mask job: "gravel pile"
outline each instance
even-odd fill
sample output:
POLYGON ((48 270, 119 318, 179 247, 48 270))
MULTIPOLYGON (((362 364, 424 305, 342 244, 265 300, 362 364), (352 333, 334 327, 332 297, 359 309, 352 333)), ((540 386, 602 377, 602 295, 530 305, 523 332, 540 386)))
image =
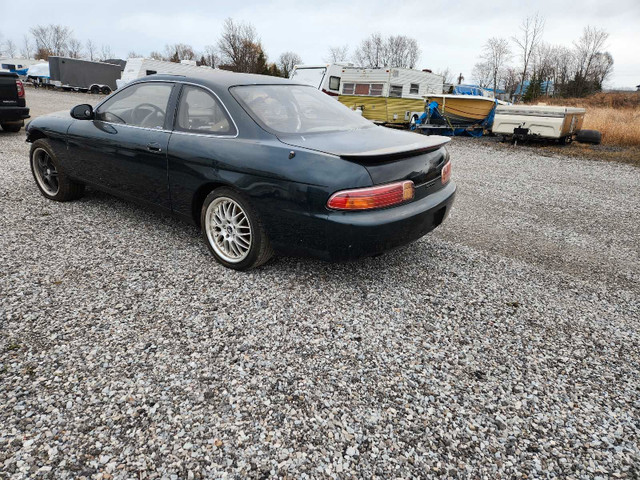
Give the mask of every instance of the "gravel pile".
MULTIPOLYGON (((542 156, 525 148, 479 146, 469 141, 453 141, 451 152, 460 192, 452 215, 441 228, 416 243, 383 256, 354 263, 333 265, 307 259, 277 258, 256 272, 236 273, 215 264, 194 227, 91 190, 79 202, 63 204, 47 201, 39 194, 29 173, 24 135, 0 133, 0 232, 0 478, 112 479, 281 478, 638 478, 640 474, 640 294, 638 225, 640 170, 629 166, 542 156)), ((43 99, 29 90, 31 105, 43 99)))

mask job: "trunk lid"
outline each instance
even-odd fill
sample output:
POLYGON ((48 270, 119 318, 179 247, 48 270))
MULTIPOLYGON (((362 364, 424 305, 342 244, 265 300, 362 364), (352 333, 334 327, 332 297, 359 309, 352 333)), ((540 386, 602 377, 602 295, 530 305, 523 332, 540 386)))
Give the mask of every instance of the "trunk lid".
POLYGON ((377 126, 375 127, 339 132, 302 135, 278 135, 279 140, 290 146, 306 148, 338 156, 346 160, 363 165, 369 173, 375 185, 401 180, 412 180, 417 186, 431 181, 438 177, 448 155, 444 147, 451 138, 439 136, 429 136, 377 126))
POLYGON ((14 73, 10 73, 0 72, 0 106, 17 106, 19 102, 18 101, 18 94, 16 85, 16 81, 19 77, 14 73))

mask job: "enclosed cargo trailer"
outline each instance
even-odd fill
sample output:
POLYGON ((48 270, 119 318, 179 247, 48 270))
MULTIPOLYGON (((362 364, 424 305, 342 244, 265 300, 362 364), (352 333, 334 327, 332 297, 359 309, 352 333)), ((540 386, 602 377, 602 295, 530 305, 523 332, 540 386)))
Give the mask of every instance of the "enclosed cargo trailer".
POLYGON ((49 57, 50 82, 56 87, 76 89, 83 91, 90 91, 93 93, 109 93, 117 88, 116 80, 121 78, 122 69, 119 65, 62 57, 54 57, 49 57))

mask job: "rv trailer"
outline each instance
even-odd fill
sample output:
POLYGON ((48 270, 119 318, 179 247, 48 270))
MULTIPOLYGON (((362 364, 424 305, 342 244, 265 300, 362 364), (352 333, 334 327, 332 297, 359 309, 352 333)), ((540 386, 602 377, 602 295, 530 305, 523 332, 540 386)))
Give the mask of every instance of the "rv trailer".
POLYGON ((353 67, 353 64, 347 63, 334 63, 332 64, 310 65, 295 65, 293 70, 289 78, 298 82, 310 85, 324 92, 331 96, 339 96, 342 73, 347 68, 353 67))
POLYGON ((443 87, 443 77, 427 71, 401 68, 349 68, 342 71, 339 101, 345 105, 355 110, 361 110, 364 117, 378 123, 405 125, 418 118, 424 112, 425 104, 424 96, 433 93, 442 93, 443 87))

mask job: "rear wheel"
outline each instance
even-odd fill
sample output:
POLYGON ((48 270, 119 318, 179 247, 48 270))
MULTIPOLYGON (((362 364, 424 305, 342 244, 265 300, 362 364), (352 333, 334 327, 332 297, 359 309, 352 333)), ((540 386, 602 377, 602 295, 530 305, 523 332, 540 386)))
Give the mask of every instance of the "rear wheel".
POLYGON ((100 87, 96 85, 92 85, 90 89, 90 93, 93 94, 99 94, 100 92, 100 87))
POLYGON ((107 86, 103 86, 101 90, 101 94, 102 93, 105 95, 109 95, 111 93, 111 89, 107 86))
POLYGON ((248 270, 261 265, 269 260, 273 254, 272 248, 258 216, 248 200, 244 196, 229 188, 223 187, 215 190, 206 197, 201 212, 201 226, 203 236, 211 252, 218 262, 227 267, 238 270, 248 270))
POLYGON ((32 145, 30 155, 31 170, 37 185, 41 192, 46 198, 61 202, 73 200, 82 196, 85 186, 73 181, 61 171, 59 161, 53 152, 47 139, 38 139, 32 145))
POLYGON ((596 130, 580 130, 576 136, 576 140, 581 143, 600 144, 602 139, 602 135, 600 131, 596 130))
POLYGON ((19 122, 20 123, 4 123, 0 124, 0 125, 4 131, 11 132, 19 132, 22 127, 23 123, 19 122))

